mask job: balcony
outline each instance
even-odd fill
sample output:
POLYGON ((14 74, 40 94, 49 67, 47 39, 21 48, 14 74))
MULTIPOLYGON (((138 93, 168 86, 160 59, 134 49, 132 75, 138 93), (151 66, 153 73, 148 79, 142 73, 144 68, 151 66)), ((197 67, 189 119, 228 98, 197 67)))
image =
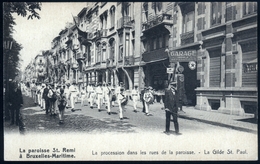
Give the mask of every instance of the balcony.
POLYGON ((161 48, 161 49, 154 50, 149 52, 146 52, 142 54, 142 60, 147 63, 151 63, 153 62, 160 61, 164 60, 168 58, 168 54, 169 53, 165 52, 165 48, 161 48))
POLYGON ((80 52, 76 54, 76 60, 78 61, 86 59, 85 58, 86 53, 82 54, 84 53, 80 52))
POLYGON ((173 20, 172 15, 164 13, 163 14, 157 15, 153 17, 153 18, 142 24, 142 28, 143 32, 146 32, 152 30, 150 29, 157 30, 159 29, 157 28, 165 25, 173 25, 173 20))
POLYGON ((125 59, 125 65, 134 65, 134 56, 126 56, 125 59))
POLYGON ((78 67, 78 63, 74 63, 76 62, 72 63, 72 69, 77 69, 78 67))
POLYGON ((181 37, 181 45, 186 45, 187 44, 194 43, 194 31, 190 31, 192 32, 188 32, 180 35, 181 37))
POLYGON ((119 29, 127 27, 132 28, 133 26, 132 27, 131 17, 127 16, 125 16, 121 18, 117 21, 117 27, 118 31, 119 29))
POLYGON ((105 37, 107 37, 107 29, 101 29, 103 30, 98 30, 96 33, 96 38, 99 39, 105 37))

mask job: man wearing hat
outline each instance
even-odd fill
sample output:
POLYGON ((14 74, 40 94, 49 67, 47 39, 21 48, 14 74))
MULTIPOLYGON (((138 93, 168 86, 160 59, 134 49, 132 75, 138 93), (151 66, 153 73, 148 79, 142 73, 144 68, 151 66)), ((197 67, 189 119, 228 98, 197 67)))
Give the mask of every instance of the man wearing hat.
POLYGON ((178 114, 179 101, 177 91, 177 83, 175 82, 171 82, 169 87, 170 88, 165 91, 165 98, 164 105, 166 113, 166 129, 165 133, 168 134, 169 134, 170 130, 170 121, 172 115, 173 119, 176 134, 179 134, 179 127, 177 117, 178 119, 178 114))
POLYGON ((18 84, 17 82, 13 82, 12 84, 11 82, 10 90, 7 94, 7 101, 10 108, 8 109, 11 109, 11 125, 15 124, 13 123, 15 122, 18 127, 19 121, 19 117, 20 109, 23 105, 23 100, 22 93, 18 86, 18 84))
POLYGON ((88 92, 89 94, 88 100, 89 100, 90 107, 92 110, 94 102, 96 96, 95 91, 94 84, 90 84, 88 92))
POLYGON ((75 104, 75 100, 76 98, 79 94, 78 87, 76 85, 76 81, 73 81, 73 83, 69 88, 69 93, 70 97, 69 95, 71 106, 72 109, 70 110, 74 112, 76 110, 74 108, 75 104))
POLYGON ((101 110, 100 111, 102 102, 103 95, 103 91, 101 87, 102 84, 100 83, 98 83, 98 85, 95 91, 96 91, 97 97, 97 103, 99 113, 101 110))
POLYGON ((111 98, 112 100, 111 96, 112 96, 111 84, 109 81, 108 85, 103 88, 104 99, 106 104, 107 112, 110 116, 111 113, 111 98))
POLYGON ((64 93, 66 97, 67 101, 66 107, 67 109, 70 105, 69 106, 70 102, 69 100, 68 102, 69 98, 69 91, 70 83, 68 83, 66 85, 65 84, 64 93))
POLYGON ((37 83, 37 88, 36 92, 37 98, 37 103, 40 107, 41 97, 40 93, 41 87, 41 83, 37 83))
POLYGON ((135 87, 134 85, 134 88, 131 93, 131 95, 133 102, 134 112, 137 112, 137 104, 139 93, 137 84, 135 87))

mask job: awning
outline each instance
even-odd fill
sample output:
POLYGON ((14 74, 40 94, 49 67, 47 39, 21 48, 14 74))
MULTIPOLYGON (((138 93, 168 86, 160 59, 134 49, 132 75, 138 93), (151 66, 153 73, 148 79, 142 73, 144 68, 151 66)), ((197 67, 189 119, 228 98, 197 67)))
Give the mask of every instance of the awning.
POLYGON ((250 61, 245 64, 249 64, 258 63, 257 58, 255 59, 250 61))
POLYGON ((160 61, 167 59, 168 59, 168 54, 165 50, 165 48, 161 49, 155 50, 154 51, 146 52, 142 54, 142 60, 147 63, 155 62, 160 61))

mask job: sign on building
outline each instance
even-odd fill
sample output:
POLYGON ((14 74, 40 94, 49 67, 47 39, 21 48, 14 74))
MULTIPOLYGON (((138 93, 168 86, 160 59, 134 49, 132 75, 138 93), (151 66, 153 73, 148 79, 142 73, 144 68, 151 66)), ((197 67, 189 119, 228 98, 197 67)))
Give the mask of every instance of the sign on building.
POLYGON ((197 61, 197 51, 195 50, 171 50, 173 51, 169 51, 169 61, 172 62, 184 62, 197 61))
POLYGON ((167 68, 167 73, 169 74, 174 72, 174 68, 167 68))

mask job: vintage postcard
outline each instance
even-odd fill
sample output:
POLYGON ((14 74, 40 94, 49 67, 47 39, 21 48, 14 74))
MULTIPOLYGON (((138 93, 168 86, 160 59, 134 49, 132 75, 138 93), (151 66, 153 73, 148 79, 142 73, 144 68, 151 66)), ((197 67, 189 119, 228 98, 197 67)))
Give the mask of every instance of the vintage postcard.
POLYGON ((258 161, 258 63, 257 28, 258 21, 257 2, 156 2, 34 2, 3 2, 3 28, 4 100, 4 161, 10 161, 206 161, 220 160, 235 161, 258 161))

